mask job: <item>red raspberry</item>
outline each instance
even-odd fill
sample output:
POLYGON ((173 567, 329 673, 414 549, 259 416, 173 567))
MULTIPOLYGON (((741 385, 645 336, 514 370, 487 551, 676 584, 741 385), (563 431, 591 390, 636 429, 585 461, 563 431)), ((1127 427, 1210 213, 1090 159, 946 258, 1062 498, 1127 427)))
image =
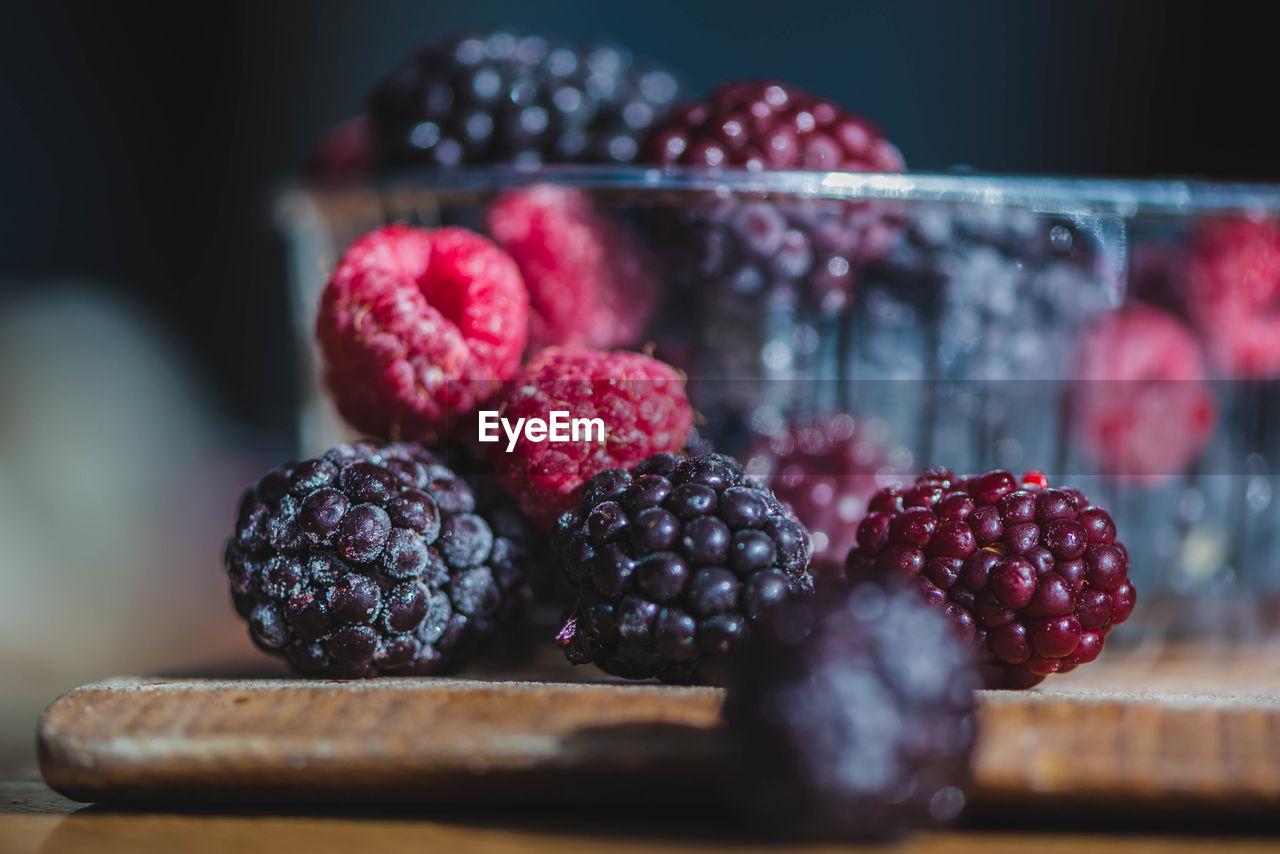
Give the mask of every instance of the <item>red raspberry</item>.
POLYGON ((917 585, 923 598, 949 615, 958 634, 979 646, 988 688, 1026 688, 1036 684, 1050 673, 1065 673, 1098 657, 1109 630, 1128 619, 1136 602, 1135 588, 1128 578, 1128 551, 1116 539, 1116 528, 1111 516, 1075 489, 1043 487, 1033 472, 1020 483, 1006 470, 960 479, 945 469, 928 470, 912 487, 890 486, 871 497, 870 512, 857 529, 858 546, 849 554, 845 569, 851 581, 905 577, 917 585))
POLYGON ((344 121, 327 130, 310 154, 306 172, 313 178, 324 180, 358 179, 367 175, 373 168, 373 149, 370 129, 365 116, 357 116, 344 121))
POLYGON ((359 430, 391 439, 437 439, 501 389, 502 382, 515 373, 527 338, 528 299, 516 262, 485 237, 457 227, 430 230, 391 225, 361 237, 344 254, 322 294, 316 332, 326 364, 327 381, 342 415, 359 430))
POLYGON ((1206 380, 1201 354, 1193 336, 1176 317, 1155 308, 1134 303, 1106 316, 1084 339, 1075 403, 1082 435, 1104 472, 1122 478, 1160 478, 1182 473, 1211 437, 1217 420, 1216 404, 1206 380))
POLYGON ((685 394, 683 378, 668 365, 638 353, 552 347, 535 356, 512 383, 501 405, 501 414, 513 426, 519 418, 550 419, 552 411, 568 411, 571 418, 601 418, 605 425, 605 441, 533 442, 522 433, 509 454, 506 439, 485 446, 505 489, 519 500, 526 513, 544 528, 577 503, 583 483, 605 469, 629 469, 653 454, 679 451, 692 429, 692 411, 685 394))
POLYGON ((876 474, 886 463, 884 446, 865 423, 844 412, 815 419, 795 422, 779 435, 758 437, 744 456, 747 474, 759 477, 810 531, 812 542, 811 569, 819 583, 841 577, 845 558, 855 544, 858 523, 866 513, 867 500, 877 489, 876 474))
POLYGON ((529 292, 531 311, 529 335, 531 349, 557 345, 602 348, 625 347, 638 345, 656 306, 659 290, 654 263, 635 239, 594 207, 587 196, 576 190, 547 185, 508 192, 497 199, 487 212, 487 229, 497 243, 510 253, 520 267, 529 292))
POLYGON ((1219 367, 1236 377, 1268 378, 1280 375, 1280 223, 1238 219, 1221 221, 1204 226, 1192 239, 1183 285, 1183 294, 1188 304, 1188 314, 1193 318, 1206 342, 1208 353, 1219 367))

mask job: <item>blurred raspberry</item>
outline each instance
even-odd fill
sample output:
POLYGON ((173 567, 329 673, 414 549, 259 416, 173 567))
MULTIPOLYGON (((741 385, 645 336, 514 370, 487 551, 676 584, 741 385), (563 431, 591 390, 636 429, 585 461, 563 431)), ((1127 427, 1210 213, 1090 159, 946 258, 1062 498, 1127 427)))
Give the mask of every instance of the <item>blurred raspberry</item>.
POLYGON ((1182 288, 1188 315, 1194 319, 1214 363, 1234 377, 1269 378, 1280 375, 1280 223, 1236 219, 1207 224, 1192 239, 1182 288))
POLYGON ((550 419, 552 411, 568 411, 570 418, 600 418, 605 424, 605 442, 589 441, 587 436, 568 442, 532 441, 522 432, 510 454, 505 439, 485 446, 504 488, 519 500, 524 511, 545 529, 577 502, 584 481, 605 469, 629 469, 653 454, 680 451, 692 429, 692 411, 684 392, 684 381, 671 366, 637 353, 555 347, 546 349, 528 363, 513 382, 501 405, 502 416, 513 425, 521 418, 550 419))
POLYGON ((391 439, 440 439, 460 420, 473 414, 479 403, 496 394, 518 366, 527 336, 528 296, 514 260, 485 237, 457 227, 430 230, 391 225, 360 238, 345 252, 322 295, 316 333, 326 365, 327 380, 341 414, 359 430, 391 439))
POLYGON ((528 344, 533 350, 555 345, 603 348, 626 347, 638 344, 653 313, 659 294, 659 283, 654 272, 654 262, 631 235, 593 206, 588 197, 577 190, 546 185, 506 192, 487 210, 487 231, 517 261, 528 287, 531 310, 528 344))
POLYGON ((842 576, 845 557, 856 542, 857 527, 865 513, 869 497, 878 489, 875 474, 885 463, 884 447, 868 431, 865 424, 845 412, 817 418, 793 422, 779 435, 756 437, 743 457, 748 475, 758 476, 810 531, 813 551, 811 568, 818 583, 842 576))
POLYGON ((365 177, 373 168, 373 155, 371 134, 366 117, 362 115, 345 120, 326 131, 311 152, 306 169, 307 174, 313 178, 323 180, 351 180, 365 177))
POLYGON ((1103 317, 1084 339, 1075 403, 1082 434, 1105 473, 1126 478, 1160 478, 1183 472, 1213 434, 1217 418, 1216 402, 1207 383, 1200 350, 1191 332, 1175 317, 1157 308, 1132 304, 1103 317))

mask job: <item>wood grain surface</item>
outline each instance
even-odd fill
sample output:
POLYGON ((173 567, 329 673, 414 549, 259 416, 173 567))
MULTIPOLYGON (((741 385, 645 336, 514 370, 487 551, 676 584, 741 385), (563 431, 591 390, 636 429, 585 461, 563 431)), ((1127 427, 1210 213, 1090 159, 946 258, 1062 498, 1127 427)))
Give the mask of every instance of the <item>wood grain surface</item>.
MULTIPOLYGON (((524 800, 609 799, 621 792, 642 790, 655 801, 688 797, 690 792, 732 792, 735 756, 718 723, 720 691, 641 684, 408 679, 343 682, 292 680, 168 680, 121 678, 79 688, 56 701, 39 723, 40 768, 51 788, 79 802, 196 801, 268 802, 330 799, 446 803, 498 797, 524 800)), ((1146 806, 1268 811, 1280 805, 1280 657, 1261 647, 1226 659, 1200 649, 1194 657, 1166 651, 1117 657, 1027 692, 982 692, 971 801, 977 807, 1060 807, 1075 801, 1126 809, 1146 806)))

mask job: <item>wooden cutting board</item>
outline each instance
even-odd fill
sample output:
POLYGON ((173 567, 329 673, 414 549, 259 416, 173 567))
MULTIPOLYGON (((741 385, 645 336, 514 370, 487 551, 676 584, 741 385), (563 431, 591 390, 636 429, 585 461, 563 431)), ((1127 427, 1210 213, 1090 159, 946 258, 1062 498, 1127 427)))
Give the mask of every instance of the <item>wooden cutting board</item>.
MULTIPOLYGON (((459 802, 483 797, 562 801, 568 797, 601 799, 639 790, 656 800, 732 790, 734 753, 717 719, 723 694, 716 689, 605 682, 541 682, 463 679, 385 679, 366 682, 121 678, 77 688, 52 704, 38 724, 41 769, 51 788, 77 801, 325 801, 459 802)), ((1063 807, 1075 801, 1127 809, 1151 806, 1265 811, 1280 806, 1280 655, 1266 649, 1220 651, 1199 648, 1113 656, 1028 692, 981 692, 971 804, 1063 807)))

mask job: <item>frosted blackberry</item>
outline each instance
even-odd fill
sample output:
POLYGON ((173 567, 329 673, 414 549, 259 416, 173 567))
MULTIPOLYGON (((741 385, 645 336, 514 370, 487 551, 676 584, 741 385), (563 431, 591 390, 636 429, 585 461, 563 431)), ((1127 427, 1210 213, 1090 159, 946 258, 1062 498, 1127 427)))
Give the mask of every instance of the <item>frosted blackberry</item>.
POLYGON ((1129 558, 1110 515, 1073 488, 1051 488, 1042 472, 1028 472, 1020 483, 1006 470, 963 478, 941 468, 927 471, 911 487, 890 486, 873 495, 845 567, 849 580, 905 578, 917 586, 924 599, 948 614, 958 635, 977 643, 988 688, 1027 688, 1053 673, 1065 673, 1098 657, 1109 631, 1130 617, 1137 595, 1128 577, 1129 558))
POLYGON ((236 528, 225 549, 225 563, 236 609, 248 622, 253 643, 305 674, 355 678, 384 674, 421 675, 453 671, 503 626, 520 616, 529 600, 527 528, 498 498, 482 497, 440 457, 413 443, 385 445, 363 441, 333 448, 322 457, 281 466, 248 489, 241 500, 236 528))
POLYGON ((557 162, 626 163, 637 158, 638 141, 675 101, 679 90, 674 76, 663 68, 634 60, 627 50, 607 43, 578 47, 532 35, 497 30, 487 34, 467 36, 416 51, 376 87, 367 99, 378 162, 382 167, 423 166, 452 167, 471 164, 514 164, 525 166, 557 162))
POLYGON ((962 808, 975 729, 975 689, 981 684, 969 647, 953 635, 947 620, 905 587, 866 582, 852 587, 827 588, 811 601, 785 603, 761 620, 730 683, 724 713, 750 773, 753 809, 783 835, 826 838, 892 838, 914 828, 940 824, 957 816, 962 808))
POLYGON ((657 678, 670 683, 722 683, 727 666, 749 636, 752 623, 772 606, 812 590, 808 531, 788 514, 771 492, 749 485, 737 460, 716 454, 683 458, 663 453, 646 459, 629 472, 615 468, 597 474, 586 483, 579 506, 560 517, 554 536, 555 547, 578 599, 558 638, 573 663, 593 662, 608 672, 628 678, 657 678))
POLYGON ((907 212, 889 256, 866 271, 856 307, 854 345, 867 375, 922 379, 930 373, 964 380, 1058 378, 1082 327, 1118 301, 1119 291, 1095 223, 1009 207, 916 205, 907 212))

